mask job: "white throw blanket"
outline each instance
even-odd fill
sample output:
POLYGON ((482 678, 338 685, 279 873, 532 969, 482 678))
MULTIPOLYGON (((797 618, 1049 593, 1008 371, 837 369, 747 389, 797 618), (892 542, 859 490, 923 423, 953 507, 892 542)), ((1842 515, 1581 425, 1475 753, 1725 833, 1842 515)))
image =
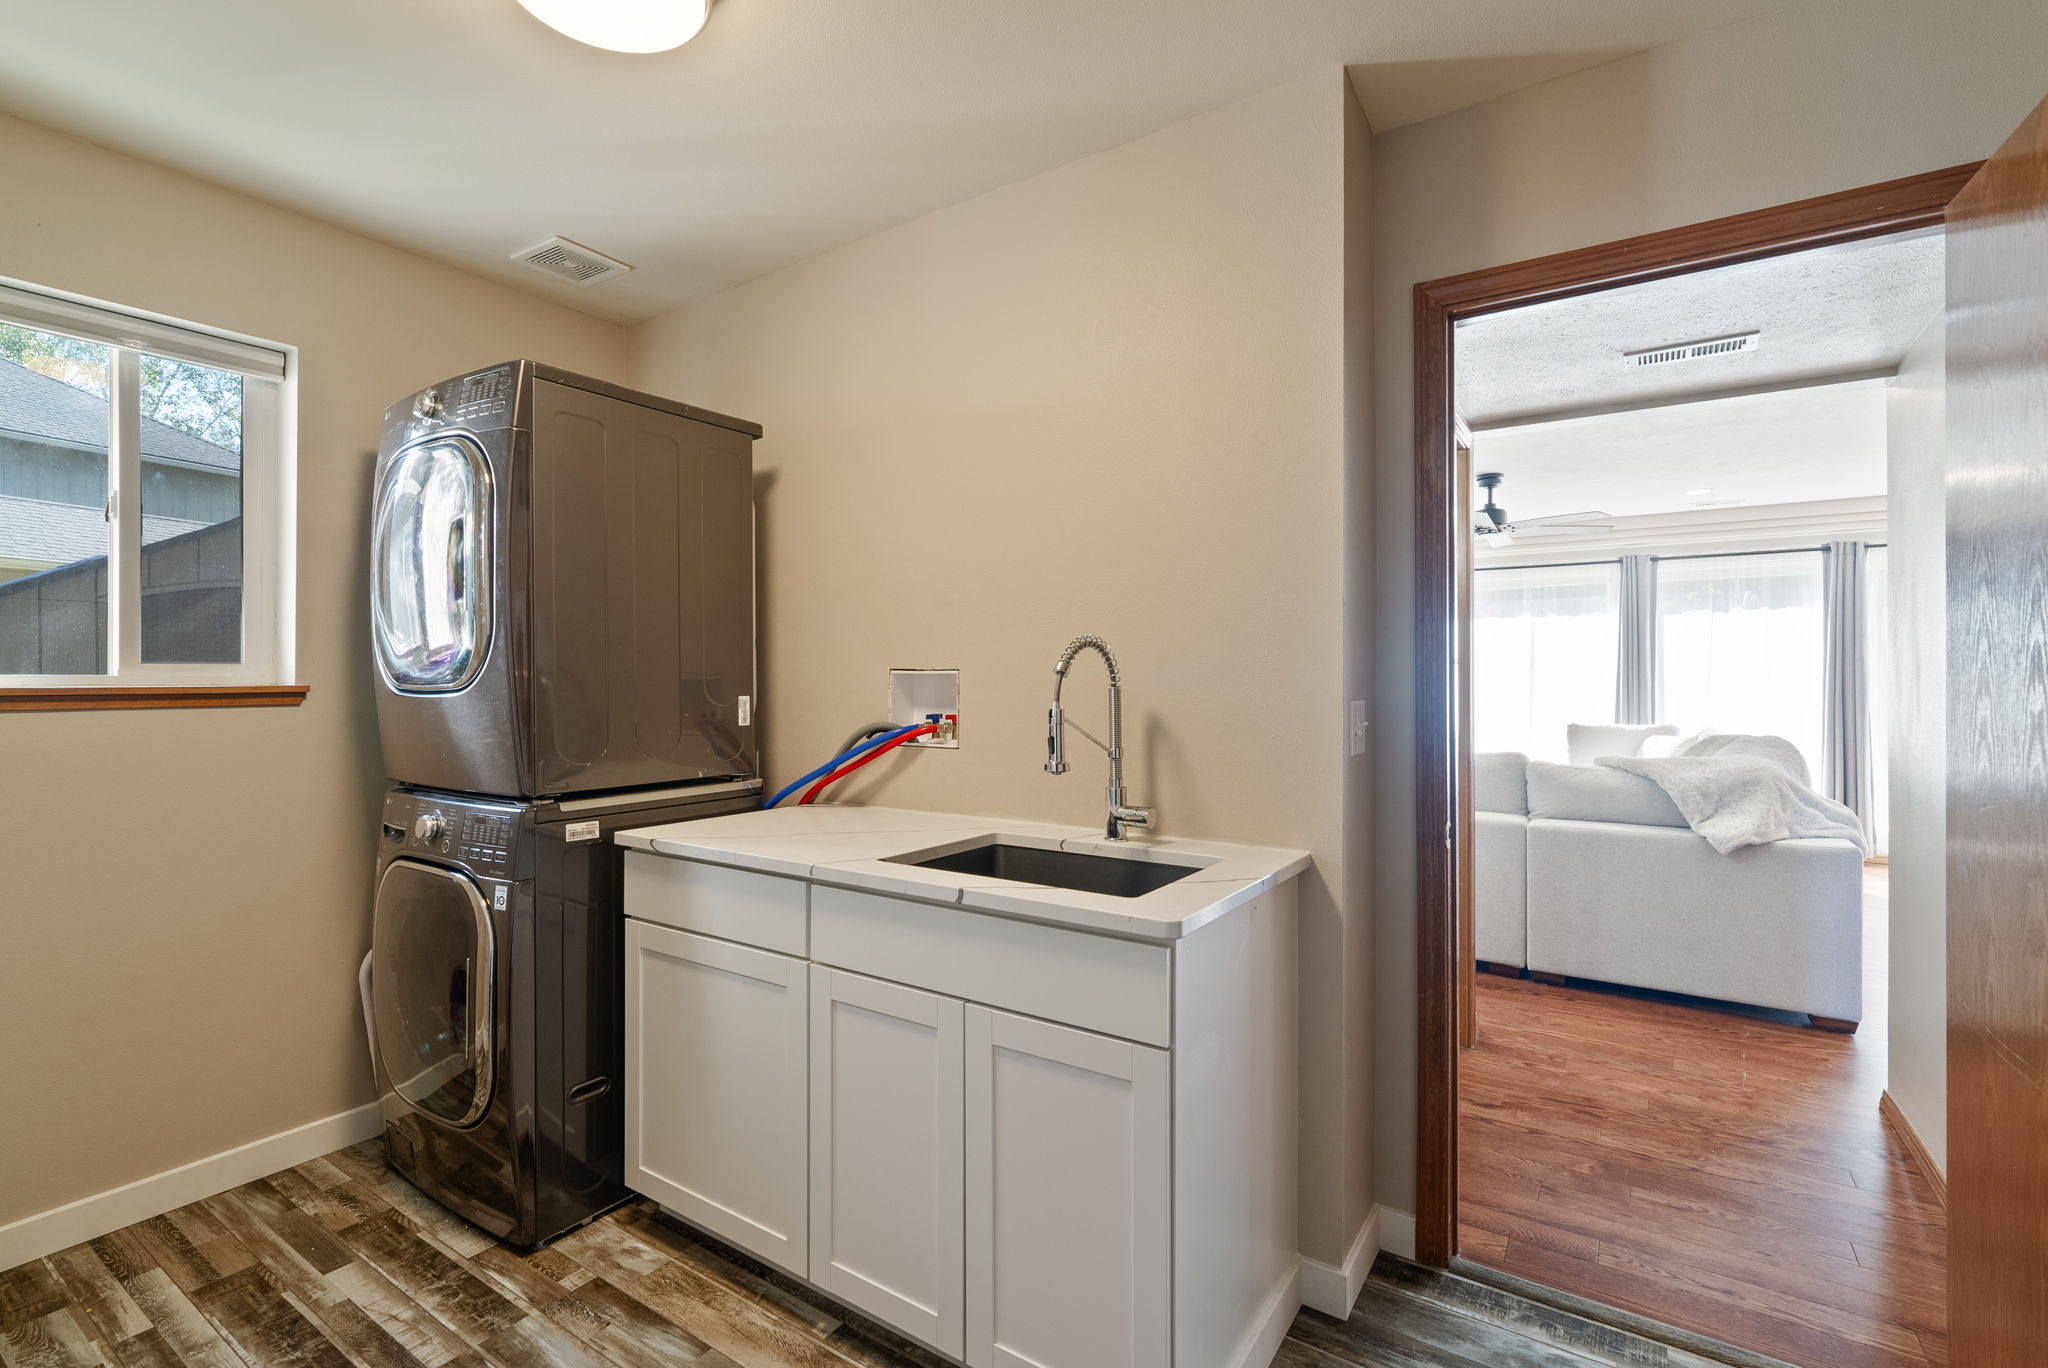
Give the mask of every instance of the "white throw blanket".
POLYGON ((1673 749, 1668 758, 1689 757, 1753 757, 1776 762, 1797 784, 1810 789, 1813 783, 1804 756, 1788 739, 1773 735, 1726 733, 1708 731, 1686 738, 1673 749))
POLYGON ((1665 791, 1691 827, 1720 853, 1790 838, 1836 838, 1848 840, 1867 856, 1870 848, 1859 820, 1849 808, 1808 788, 1806 764, 1795 747, 1780 737, 1707 734, 1687 744, 1678 755, 1662 758, 1604 756, 1597 763, 1647 778, 1665 791))

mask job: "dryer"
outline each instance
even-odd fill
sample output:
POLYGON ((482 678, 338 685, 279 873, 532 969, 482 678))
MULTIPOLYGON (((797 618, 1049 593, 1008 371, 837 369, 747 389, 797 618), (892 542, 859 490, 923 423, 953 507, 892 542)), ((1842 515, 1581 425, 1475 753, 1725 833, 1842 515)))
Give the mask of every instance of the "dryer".
POLYGON ((387 776, 397 783, 503 797, 547 797, 753 774, 754 615, 751 445, 761 429, 752 423, 521 359, 454 378, 401 400, 385 413, 374 482, 371 602, 378 716, 387 776))
POLYGON ((522 802, 412 788, 394 788, 385 798, 376 871, 371 974, 372 1039, 388 1159, 413 1184, 467 1221, 514 1245, 528 1248, 581 1225, 628 1196, 623 1180, 623 921, 619 900, 624 851, 610 841, 613 831, 759 808, 760 781, 747 779, 604 797, 522 802))

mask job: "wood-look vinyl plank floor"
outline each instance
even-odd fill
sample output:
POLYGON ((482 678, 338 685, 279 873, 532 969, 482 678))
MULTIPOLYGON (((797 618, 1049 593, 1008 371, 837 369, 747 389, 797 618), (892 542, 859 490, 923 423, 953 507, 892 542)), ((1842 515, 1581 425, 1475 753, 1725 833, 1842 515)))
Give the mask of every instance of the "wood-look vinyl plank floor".
POLYGON ((1885 1078, 1886 878, 1880 866, 1867 872, 1865 904, 1865 1019, 1854 1037, 1822 1033, 1791 1014, 1576 983, 1561 988, 1491 975, 1478 976, 1478 1042, 1461 1056, 1460 1186, 1461 1252, 1469 1261, 1808 1368, 1943 1368, 1946 1364, 1946 1212, 1877 1109, 1885 1078))
MULTIPOLYGON (((0 1273, 0 1368, 949 1368, 950 1361, 838 1306, 794 1279, 634 1201, 539 1251, 520 1255, 427 1202, 385 1167, 380 1142, 368 1142, 0 1273)), ((1707 1368, 1708 1361, 1457 1278, 1382 1258, 1348 1321, 1301 1311, 1275 1363, 1283 1368, 1707 1368)))

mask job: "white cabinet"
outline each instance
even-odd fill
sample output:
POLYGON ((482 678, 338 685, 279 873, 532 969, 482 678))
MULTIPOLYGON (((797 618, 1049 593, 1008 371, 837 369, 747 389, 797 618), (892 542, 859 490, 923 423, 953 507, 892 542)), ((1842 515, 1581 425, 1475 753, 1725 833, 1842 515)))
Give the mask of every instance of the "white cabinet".
POLYGON ((1170 1360, 1171 1268, 1169 1055, 1162 1050, 972 1005, 966 1009, 966 1142, 967 1362, 975 1368, 1166 1368, 1170 1360))
POLYGON ((811 971, 811 1218, 810 1279, 838 1299, 958 1359, 964 1353, 963 1205, 963 1003, 951 998, 813 964, 811 971))
POLYGON ((808 964, 802 960, 631 919, 627 923, 627 1184, 726 1240, 801 1276, 807 1268, 808 964))
POLYGON ((949 906, 649 855, 628 864, 627 1185, 709 1233, 811 1281, 828 1296, 972 1368, 1259 1368, 1271 1362, 1298 1305, 1295 886, 1289 881, 1166 945, 1017 920, 949 906))

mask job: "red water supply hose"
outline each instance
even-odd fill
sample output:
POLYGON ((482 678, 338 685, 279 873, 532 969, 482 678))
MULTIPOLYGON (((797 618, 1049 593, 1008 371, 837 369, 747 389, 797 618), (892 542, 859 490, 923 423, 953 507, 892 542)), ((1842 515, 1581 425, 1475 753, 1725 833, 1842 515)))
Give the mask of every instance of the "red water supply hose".
POLYGON ((799 806, 812 804, 827 787, 846 775, 895 748, 918 737, 935 733, 938 729, 938 723, 928 723, 913 730, 906 732, 863 754, 819 780, 807 790, 799 802, 799 806))

